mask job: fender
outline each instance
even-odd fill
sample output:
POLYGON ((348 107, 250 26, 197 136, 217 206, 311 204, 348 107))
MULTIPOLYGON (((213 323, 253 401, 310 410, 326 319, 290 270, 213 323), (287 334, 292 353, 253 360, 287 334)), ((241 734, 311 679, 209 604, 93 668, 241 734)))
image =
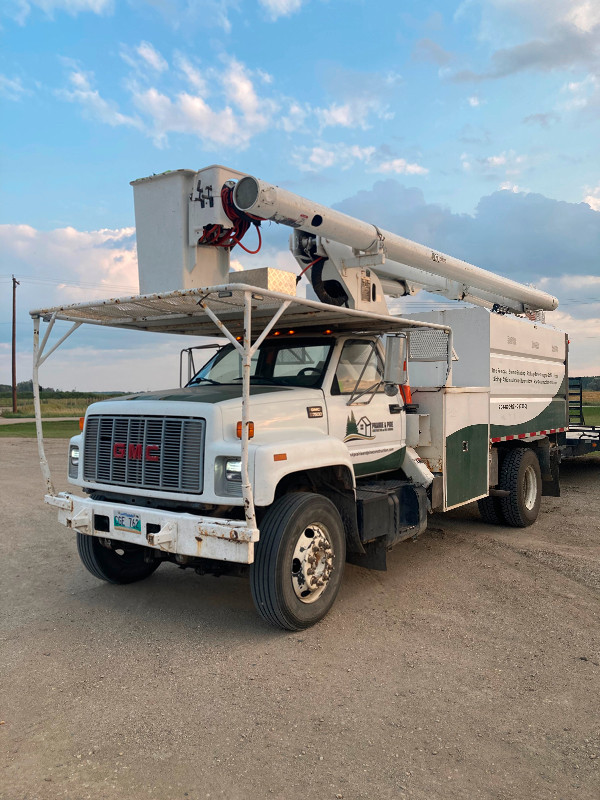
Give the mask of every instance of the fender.
POLYGON ((291 473, 323 467, 342 465, 348 467, 355 487, 354 472, 348 450, 345 444, 337 438, 326 435, 307 437, 305 431, 278 431, 278 441, 252 445, 251 448, 254 452, 254 501, 257 506, 268 506, 274 501, 275 489, 282 478, 291 473), (287 433, 291 434, 288 439, 287 433))

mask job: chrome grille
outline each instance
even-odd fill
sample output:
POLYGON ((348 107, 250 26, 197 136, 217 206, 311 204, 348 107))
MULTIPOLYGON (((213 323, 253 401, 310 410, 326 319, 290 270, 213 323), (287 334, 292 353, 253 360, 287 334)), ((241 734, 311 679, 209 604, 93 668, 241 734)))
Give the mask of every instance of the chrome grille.
POLYGON ((200 494, 203 489, 203 465, 205 425, 205 419, 181 417, 103 415, 88 417, 85 424, 83 463, 83 474, 85 480, 99 483, 164 491, 200 494))

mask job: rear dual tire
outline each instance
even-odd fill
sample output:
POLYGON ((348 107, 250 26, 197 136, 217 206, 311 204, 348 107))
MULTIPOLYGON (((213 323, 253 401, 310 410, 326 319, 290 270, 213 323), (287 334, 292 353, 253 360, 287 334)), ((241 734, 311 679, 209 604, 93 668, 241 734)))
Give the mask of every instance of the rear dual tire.
POLYGON ((520 447, 507 451, 502 461, 498 488, 509 493, 503 497, 490 496, 478 501, 480 515, 485 522, 496 524, 505 524, 512 527, 527 527, 533 524, 538 516, 541 502, 542 490, 541 469, 535 451, 529 448, 520 447))

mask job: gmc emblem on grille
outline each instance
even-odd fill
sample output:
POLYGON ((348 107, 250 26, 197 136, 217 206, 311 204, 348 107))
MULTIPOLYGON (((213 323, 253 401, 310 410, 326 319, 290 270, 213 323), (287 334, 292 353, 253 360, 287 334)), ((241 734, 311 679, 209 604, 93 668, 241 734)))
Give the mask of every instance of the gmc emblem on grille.
MULTIPOLYGON (((142 460, 143 446, 140 444, 129 444, 129 446, 124 442, 115 442, 113 446, 113 457, 116 459, 123 459, 127 457, 130 460, 142 460)), ((156 452, 160 449, 158 445, 149 445, 145 447, 144 460, 150 462, 159 462, 159 456, 156 452)))

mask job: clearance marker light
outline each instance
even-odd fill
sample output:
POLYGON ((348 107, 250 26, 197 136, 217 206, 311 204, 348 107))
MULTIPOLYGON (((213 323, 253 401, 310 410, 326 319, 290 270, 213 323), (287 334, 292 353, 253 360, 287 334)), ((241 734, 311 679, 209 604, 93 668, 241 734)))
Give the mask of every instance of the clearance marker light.
POLYGON ((83 416, 79 418, 79 427, 80 431, 83 431, 84 427, 84 422, 85 416, 84 418, 83 416))
POLYGON ((294 330, 290 330, 289 329, 288 334, 292 335, 296 332, 294 330))
POLYGON ((283 461, 287 460, 287 454, 285 453, 281 453, 279 454, 274 454, 273 456, 273 460, 276 461, 283 461))
MULTIPOLYGON (((250 421, 248 424, 248 438, 254 438, 254 422, 250 421)), ((237 421, 236 432, 237 438, 242 439, 242 421, 237 421)))

